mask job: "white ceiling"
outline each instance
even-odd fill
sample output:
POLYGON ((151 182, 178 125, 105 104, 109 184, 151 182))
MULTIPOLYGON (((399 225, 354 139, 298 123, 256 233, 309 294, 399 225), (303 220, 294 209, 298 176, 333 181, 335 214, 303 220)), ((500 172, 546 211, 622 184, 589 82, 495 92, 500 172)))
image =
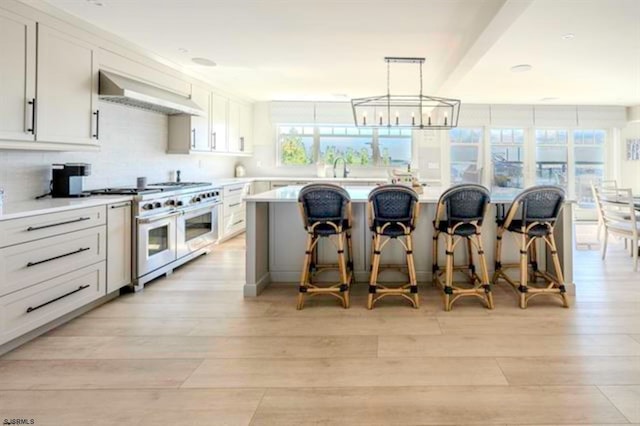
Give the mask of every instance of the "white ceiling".
MULTIPOLYGON (((99 0, 104 6, 99 7, 86 0, 46 0, 51 4, 183 66, 193 67, 215 85, 259 100, 282 99, 336 99, 339 94, 355 97, 386 93, 386 69, 383 56, 423 56, 428 59, 424 69, 424 93, 456 95, 466 102, 533 103, 545 97, 556 97, 561 104, 640 104, 640 0, 185 0, 99 0), (191 63, 191 57, 205 57, 217 62, 217 68, 203 68, 191 63), (517 74, 509 72, 511 65, 531 63, 533 71, 517 74), (560 37, 567 32, 575 33, 575 39, 568 41, 560 37)), ((416 92, 418 84, 417 66, 398 65, 392 68, 392 92, 416 92)))

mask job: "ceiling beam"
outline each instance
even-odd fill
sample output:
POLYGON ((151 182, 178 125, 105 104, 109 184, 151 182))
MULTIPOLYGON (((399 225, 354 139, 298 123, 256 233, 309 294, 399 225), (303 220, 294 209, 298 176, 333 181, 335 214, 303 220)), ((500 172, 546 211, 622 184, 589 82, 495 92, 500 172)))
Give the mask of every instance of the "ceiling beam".
POLYGON ((477 24, 468 34, 464 42, 467 46, 460 49, 459 54, 453 57, 435 81, 436 93, 441 96, 447 96, 489 50, 516 21, 535 0, 505 0, 493 15, 486 16, 482 19, 478 19, 477 24))

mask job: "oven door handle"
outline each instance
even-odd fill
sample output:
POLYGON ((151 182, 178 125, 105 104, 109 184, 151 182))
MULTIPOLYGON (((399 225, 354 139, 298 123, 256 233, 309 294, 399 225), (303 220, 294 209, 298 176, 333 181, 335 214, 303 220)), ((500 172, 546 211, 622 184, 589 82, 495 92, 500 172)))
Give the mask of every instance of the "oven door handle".
POLYGON ((209 210, 213 207, 215 207, 221 204, 220 202, 215 202, 209 204, 203 205, 199 205, 192 208, 185 209, 181 210, 181 214, 186 214, 201 210, 205 211, 209 210))
POLYGON ((137 220, 139 224, 148 224, 164 219, 170 218, 175 216, 179 216, 182 212, 175 212, 168 214, 164 214, 148 217, 138 217, 137 220))

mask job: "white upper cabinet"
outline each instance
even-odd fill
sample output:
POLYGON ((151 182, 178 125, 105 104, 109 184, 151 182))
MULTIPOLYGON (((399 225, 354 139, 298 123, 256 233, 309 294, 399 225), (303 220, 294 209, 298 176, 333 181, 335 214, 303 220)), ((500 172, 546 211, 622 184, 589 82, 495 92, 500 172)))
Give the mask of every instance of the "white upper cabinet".
POLYGON ((227 136, 229 104, 229 99, 216 93, 212 93, 211 98, 211 149, 215 152, 226 152, 228 149, 228 141, 227 136))
POLYGON ((228 146, 229 152, 237 153, 241 151, 240 136, 240 103, 234 100, 229 100, 228 119, 228 146))
POLYGON ((186 154, 191 153, 211 152, 210 111, 210 92, 206 89, 194 85, 192 88, 191 99, 203 110, 203 115, 199 116, 193 116, 184 114, 176 115, 169 116, 169 153, 182 153, 186 154))
POLYGON ((35 141, 34 120, 35 81, 36 73, 35 65, 36 53, 36 23, 13 13, 0 9, 0 100, 0 139, 35 141))
POLYGON ((92 45, 43 25, 38 25, 38 39, 37 58, 38 62, 37 85, 36 138, 41 141, 74 144, 96 144, 100 136, 100 117, 97 108, 97 88, 96 49, 92 45))
POLYGON ((229 103, 229 151, 233 153, 249 153, 252 151, 253 123, 253 110, 252 105, 237 101, 231 100, 229 103))

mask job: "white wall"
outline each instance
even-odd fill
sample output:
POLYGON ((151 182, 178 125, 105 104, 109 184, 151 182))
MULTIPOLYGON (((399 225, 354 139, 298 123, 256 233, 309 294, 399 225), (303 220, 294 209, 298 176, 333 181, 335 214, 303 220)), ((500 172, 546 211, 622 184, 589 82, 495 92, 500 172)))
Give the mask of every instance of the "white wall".
POLYGON ((620 130, 620 150, 619 148, 620 161, 619 186, 632 189, 635 195, 640 195, 640 161, 630 161, 626 159, 626 143, 627 139, 640 139, 640 121, 631 122, 625 127, 620 130))
POLYGON ((177 169, 182 170, 182 181, 205 181, 232 176, 236 158, 202 155, 166 155, 168 133, 167 116, 109 103, 101 102, 99 106, 101 114, 101 140, 102 150, 98 152, 54 152, 0 151, 0 187, 5 189, 5 202, 24 201, 47 192, 51 175, 51 163, 86 162, 92 165, 92 175, 85 178, 85 188, 97 188, 113 186, 135 186, 137 176, 147 176, 149 182, 166 181, 173 177, 172 173, 177 169))

